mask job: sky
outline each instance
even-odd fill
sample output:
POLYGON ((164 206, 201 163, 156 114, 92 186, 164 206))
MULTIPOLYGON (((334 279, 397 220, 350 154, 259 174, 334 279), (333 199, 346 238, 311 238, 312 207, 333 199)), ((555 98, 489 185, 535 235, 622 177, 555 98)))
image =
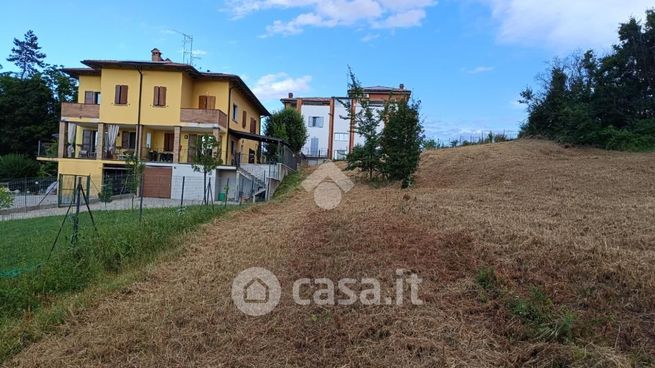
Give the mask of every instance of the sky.
POLYGON ((194 64, 199 70, 239 74, 271 112, 281 108, 280 98, 292 92, 297 96, 343 96, 347 88, 347 69, 350 65, 364 86, 397 86, 402 82, 422 104, 422 115, 426 136, 442 140, 477 135, 484 131, 517 132, 526 115, 525 108, 517 103, 520 91, 529 85, 537 85, 536 76, 545 71, 550 61, 580 50, 593 49, 603 55, 617 40, 617 26, 631 17, 643 18, 647 8, 655 6, 652 0, 268 0, 125 1, 97 2, 69 0, 50 1, 23 0, 3 3, 3 19, 0 25, 0 63, 5 71, 16 69, 6 60, 14 40, 31 28, 36 34, 50 64, 78 67, 83 59, 149 60, 151 48, 157 47, 172 61, 183 61, 183 33, 193 36, 194 64))

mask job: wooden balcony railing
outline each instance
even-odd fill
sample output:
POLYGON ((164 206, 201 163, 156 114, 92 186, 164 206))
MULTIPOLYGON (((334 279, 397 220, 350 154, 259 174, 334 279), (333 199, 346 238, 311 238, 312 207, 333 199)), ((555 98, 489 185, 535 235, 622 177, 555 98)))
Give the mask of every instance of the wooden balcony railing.
POLYGON ((61 103, 61 114, 62 118, 86 118, 99 119, 99 109, 100 105, 92 104, 66 103, 61 103))
POLYGON ((223 128, 227 128, 228 119, 226 114, 222 111, 217 109, 202 109, 186 108, 182 108, 180 112, 180 121, 183 122, 198 123, 217 124, 223 128))

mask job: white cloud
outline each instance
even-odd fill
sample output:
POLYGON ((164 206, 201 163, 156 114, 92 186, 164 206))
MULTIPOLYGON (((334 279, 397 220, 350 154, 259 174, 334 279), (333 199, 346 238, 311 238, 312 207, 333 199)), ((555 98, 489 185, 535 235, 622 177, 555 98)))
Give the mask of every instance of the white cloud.
POLYGON ((298 9, 300 13, 290 19, 282 20, 278 19, 266 27, 265 37, 278 34, 285 35, 293 35, 301 33, 306 27, 315 27, 330 28, 342 26, 397 29, 420 26, 426 15, 426 8, 435 4, 437 0, 279 0, 228 0, 226 4, 228 9, 236 19, 254 12, 272 9, 298 9))
POLYGON ((480 66, 470 69, 468 69, 464 68, 463 71, 469 74, 476 74, 487 73, 492 71, 496 68, 489 66, 480 66))
POLYGON ((281 72, 279 73, 265 75, 258 79, 255 85, 252 89, 256 96, 263 101, 278 99, 287 96, 289 92, 307 92, 310 88, 311 76, 305 76, 294 78, 285 73, 281 72))
POLYGON ((479 0, 491 7, 493 16, 499 23, 500 29, 498 37, 501 42, 534 45, 540 45, 545 44, 550 47, 564 51, 579 48, 607 48, 617 41, 617 30, 619 23, 627 21, 631 16, 643 18, 646 9, 654 6, 653 0, 494 0, 479 0))

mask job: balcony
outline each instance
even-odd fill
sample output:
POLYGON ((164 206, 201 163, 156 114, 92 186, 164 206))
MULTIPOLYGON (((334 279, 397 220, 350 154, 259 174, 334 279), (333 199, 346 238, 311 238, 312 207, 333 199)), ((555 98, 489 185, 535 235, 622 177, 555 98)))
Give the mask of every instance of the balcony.
POLYGON ((62 119, 68 118, 72 118, 83 119, 81 118, 98 119, 99 117, 99 109, 100 105, 94 104, 65 103, 61 103, 61 115, 62 119))
POLYGON ((193 123, 217 124, 221 127, 227 129, 227 125, 228 121, 227 115, 222 111, 217 109, 202 109, 186 108, 182 108, 180 112, 180 122, 193 123))

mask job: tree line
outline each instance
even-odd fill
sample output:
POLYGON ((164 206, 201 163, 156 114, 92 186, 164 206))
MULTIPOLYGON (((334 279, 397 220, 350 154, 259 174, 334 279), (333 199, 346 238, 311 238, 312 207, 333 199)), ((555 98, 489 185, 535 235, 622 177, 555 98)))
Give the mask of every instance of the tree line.
POLYGON ((576 53, 564 59, 555 60, 545 75, 540 77, 541 87, 538 91, 528 88, 522 92, 520 102, 526 104, 529 116, 521 130, 520 136, 540 136, 566 143, 597 146, 605 149, 639 151, 655 149, 655 10, 648 10, 644 22, 632 18, 626 23, 621 24, 618 31, 619 43, 613 46, 610 52, 600 57, 592 50, 582 53, 576 53))
POLYGON ((36 156, 39 141, 44 142, 54 141, 53 135, 57 133, 60 116, 60 107, 62 102, 68 102, 77 100, 77 81, 60 70, 61 65, 54 65, 46 63, 46 54, 42 52, 36 35, 30 30, 24 34, 23 39, 14 38, 12 50, 6 60, 17 66, 18 72, 0 72, 0 137, 0 155, 13 154, 23 155, 32 158, 36 156))

